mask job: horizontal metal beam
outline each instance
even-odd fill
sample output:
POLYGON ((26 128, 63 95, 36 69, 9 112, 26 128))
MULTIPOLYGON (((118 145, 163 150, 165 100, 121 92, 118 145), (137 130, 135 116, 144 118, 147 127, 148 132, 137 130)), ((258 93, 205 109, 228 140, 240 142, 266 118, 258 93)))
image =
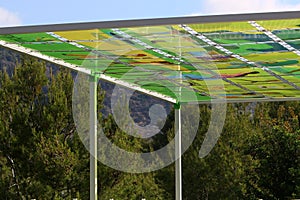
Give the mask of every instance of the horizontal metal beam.
POLYGON ((0 46, 31 56, 56 64, 60 66, 66 67, 74 70, 80 72, 90 75, 94 75, 98 77, 98 78, 127 88, 144 93, 169 102, 172 103, 177 103, 177 100, 168 96, 162 94, 157 92, 145 89, 139 86, 122 80, 123 79, 118 79, 99 73, 94 73, 89 69, 84 68, 70 63, 65 62, 65 61, 48 56, 43 54, 38 51, 27 48, 24 47, 16 44, 9 43, 5 41, 0 40, 0 46))
POLYGON ((0 28, 0 34, 16 34, 25 33, 48 32, 63 31, 80 30, 84 30, 104 28, 114 28, 144 26, 168 25, 179 24, 207 23, 222 22, 250 21, 261 20, 289 19, 300 18, 300 11, 290 11, 286 12, 279 12, 259 13, 237 14, 215 15, 198 16, 178 17, 163 18, 143 19, 125 20, 107 21, 93 22, 71 23, 58 24, 42 25, 22 26, 12 27, 6 27, 0 28))
POLYGON ((99 77, 100 80, 105 80, 109 82, 114 83, 133 90, 138 91, 145 94, 161 99, 167 101, 171 103, 177 103, 177 100, 168 96, 162 94, 157 92, 148 90, 140 87, 140 86, 126 82, 120 79, 115 78, 102 74, 100 74, 99 77))
POLYGON ((71 64, 59 59, 49 56, 43 54, 38 51, 28 48, 26 48, 17 44, 11 43, 1 40, 0 41, 0 48, 2 45, 2 47, 10 49, 21 53, 35 57, 58 65, 61 66, 67 67, 77 71, 82 72, 86 74, 91 74, 91 70, 71 64))
POLYGON ((190 102, 179 102, 182 104, 192 104, 190 105, 197 104, 203 104, 220 103, 245 103, 262 102, 275 102, 292 101, 300 101, 300 96, 299 98, 295 97, 286 97, 284 98, 257 98, 239 99, 224 99, 226 98, 220 99, 213 99, 209 101, 200 101, 194 102, 196 101, 190 102))

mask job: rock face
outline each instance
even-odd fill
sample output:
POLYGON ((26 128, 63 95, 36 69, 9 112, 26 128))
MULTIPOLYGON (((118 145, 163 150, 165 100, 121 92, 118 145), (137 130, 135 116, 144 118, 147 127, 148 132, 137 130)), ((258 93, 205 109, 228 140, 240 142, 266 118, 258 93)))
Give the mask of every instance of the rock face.
POLYGON ((8 50, 4 48, 0 48, 0 69, 1 71, 5 69, 10 75, 12 74, 15 67, 19 59, 19 54, 16 53, 12 51, 8 50))
MULTIPOLYGON (((172 104, 169 103, 157 98, 138 92, 134 92, 130 99, 129 103, 129 107, 131 116, 135 122, 141 126, 145 126, 150 123, 149 110, 152 106, 158 104, 162 106, 166 111, 167 114, 169 114, 172 108, 172 104)), ((103 114, 106 116, 112 113, 111 108, 111 101, 113 90, 115 86, 114 84, 105 81, 101 81, 100 83, 101 87, 105 92, 104 103, 105 107, 103 109, 103 114)), ((124 90, 130 90, 125 88, 124 88, 124 90)))

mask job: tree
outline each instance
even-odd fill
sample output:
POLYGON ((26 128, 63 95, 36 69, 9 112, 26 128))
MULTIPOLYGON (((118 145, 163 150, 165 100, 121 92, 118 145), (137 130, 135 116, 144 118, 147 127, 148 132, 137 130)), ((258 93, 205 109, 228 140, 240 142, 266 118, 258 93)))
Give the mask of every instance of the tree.
POLYGON ((249 181, 257 197, 265 199, 284 199, 299 198, 300 194, 299 188, 300 182, 300 155, 299 148, 300 150, 299 114, 299 102, 288 102, 286 103, 281 103, 261 104, 257 109, 257 117, 256 119, 257 133, 250 138, 248 147, 245 148, 245 152, 251 155, 254 160, 258 161, 255 167, 255 176, 252 176, 249 181), (267 108, 270 112, 265 112, 267 108), (263 107, 267 107, 264 110, 263 107))
POLYGON ((247 111, 247 104, 228 104, 225 124, 220 137, 217 143, 210 153, 204 158, 199 158, 199 151, 209 124, 210 116, 210 106, 201 106, 201 117, 198 134, 192 145, 183 157, 183 183, 184 199, 245 199, 246 188, 245 177, 247 176, 246 169, 251 169, 252 163, 252 158, 248 155, 244 155, 242 151, 246 144, 247 137, 255 132, 252 128, 250 119, 251 113, 247 111))
MULTIPOLYGON (((36 198, 41 199, 74 197, 78 196, 79 191, 88 190, 88 188, 84 188, 80 183, 85 182, 87 173, 80 174, 82 169, 86 169, 88 163, 88 159, 83 162, 79 158, 86 158, 88 153, 80 143, 78 137, 74 137, 75 132, 75 128, 72 117, 71 100, 73 80, 69 70, 60 70, 56 75, 52 74, 51 70, 47 69, 45 63, 28 57, 23 57, 11 77, 5 72, 2 73, 0 93, 1 98, 0 105, 1 109, 0 138, 1 145, 0 150, 2 169, 1 171, 4 181, 1 185, 0 192, 8 199, 36 198), (79 149, 71 148, 73 145, 79 147, 79 149)), ((86 198, 84 193, 81 198, 86 198)))

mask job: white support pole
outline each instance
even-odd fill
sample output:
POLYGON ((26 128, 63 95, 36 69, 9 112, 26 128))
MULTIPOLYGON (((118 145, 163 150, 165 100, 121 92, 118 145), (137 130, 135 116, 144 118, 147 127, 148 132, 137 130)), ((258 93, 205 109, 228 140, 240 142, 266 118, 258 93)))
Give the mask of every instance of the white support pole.
POLYGON ((90 200, 97 200, 97 78, 91 74, 90 79, 90 105, 89 103, 90 111, 89 116, 90 120, 90 200))
MULTIPOLYGON (((175 200, 182 200, 182 164, 181 160, 182 150, 182 141, 181 112, 181 104, 180 106, 181 100, 181 91, 182 89, 180 85, 178 89, 179 93, 178 99, 179 101, 175 106, 175 155, 177 159, 175 165, 175 196, 175 200)), ((178 64, 178 68, 177 70, 179 74, 180 82, 182 85, 182 75, 181 66, 182 65, 178 64)), ((178 45, 182 47, 181 41, 181 37, 179 37, 178 45)), ((181 59, 182 56, 182 52, 181 48, 179 48, 179 53, 181 59)))
POLYGON ((180 108, 175 108, 175 133, 178 136, 175 135, 175 151, 177 159, 175 165, 175 180, 176 200, 182 200, 182 166, 181 159, 182 149, 181 142, 182 144, 181 138, 182 140, 181 127, 181 112, 180 108))

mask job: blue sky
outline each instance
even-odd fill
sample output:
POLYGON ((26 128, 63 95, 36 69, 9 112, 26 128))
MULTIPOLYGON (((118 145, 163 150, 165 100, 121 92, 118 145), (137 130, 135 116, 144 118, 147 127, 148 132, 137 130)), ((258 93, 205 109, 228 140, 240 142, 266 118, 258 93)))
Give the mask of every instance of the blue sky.
POLYGON ((299 0, 213 0, 129 0, 83 0, 85 1, 46 0, 42 1, 38 0, 19 1, 15 0, 1 0, 0 5, 0 26, 30 25, 47 24, 73 22, 101 21, 125 19, 150 18, 167 17, 195 15, 220 14, 231 13, 262 12, 296 10, 300 10, 300 4, 299 0))

